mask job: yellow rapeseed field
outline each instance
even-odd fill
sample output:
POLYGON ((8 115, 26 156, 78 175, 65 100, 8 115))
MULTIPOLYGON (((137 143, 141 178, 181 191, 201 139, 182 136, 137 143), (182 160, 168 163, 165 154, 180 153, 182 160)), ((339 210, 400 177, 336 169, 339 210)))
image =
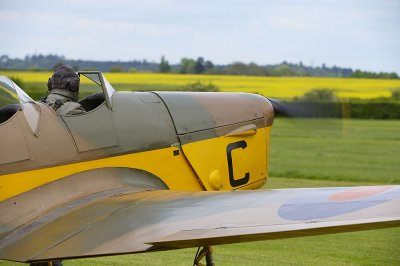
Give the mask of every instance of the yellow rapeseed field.
MULTIPOLYGON (((296 96, 302 96, 306 92, 311 90, 324 88, 333 90, 336 96, 343 98, 359 98, 370 99, 380 97, 389 97, 393 89, 400 88, 400 80, 363 79, 341 78, 296 77, 266 77, 244 76, 210 75, 193 75, 171 74, 147 73, 104 73, 111 84, 115 84, 124 85, 124 89, 130 85, 128 89, 135 90, 135 86, 140 87, 140 85, 181 86, 188 84, 188 83, 201 82, 206 84, 211 83, 219 87, 221 91, 258 93, 269 97, 282 98, 292 98, 296 96)), ((0 75, 11 76, 21 78, 26 84, 35 83, 46 84, 48 79, 52 74, 52 72, 7 71, 6 71, 0 71, 0 75)))

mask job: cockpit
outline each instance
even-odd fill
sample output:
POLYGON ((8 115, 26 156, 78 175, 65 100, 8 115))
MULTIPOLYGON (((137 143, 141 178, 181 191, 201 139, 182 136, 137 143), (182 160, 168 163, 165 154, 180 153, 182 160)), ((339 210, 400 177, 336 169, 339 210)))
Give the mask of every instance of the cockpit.
MULTIPOLYGON (((15 83, 9 78, 4 76, 0 76, 0 126, 13 118, 19 111, 23 112, 24 116, 32 131, 36 135, 38 131, 40 116, 40 108, 39 103, 35 101, 15 83)), ((87 113, 89 113, 105 105, 107 109, 112 110, 112 103, 111 99, 115 91, 114 89, 101 72, 97 71, 79 71, 78 74, 81 80, 80 89, 80 98, 79 102, 87 113)))
MULTIPOLYGON (((48 154, 58 154, 53 160, 70 160, 81 153, 118 146, 113 117, 114 115, 112 98, 115 91, 101 72, 78 72, 82 81, 79 87, 80 103, 86 112, 78 114, 72 114, 60 115, 52 108, 43 102, 34 100, 8 77, 0 76, 0 165, 3 171, 8 167, 12 168, 14 163, 20 163, 27 169, 33 165, 41 164, 43 158, 50 160, 47 155, 43 157, 43 153, 48 154), (59 145, 63 145, 63 153, 56 153, 59 145)), ((43 86, 43 91, 47 87, 43 86)))

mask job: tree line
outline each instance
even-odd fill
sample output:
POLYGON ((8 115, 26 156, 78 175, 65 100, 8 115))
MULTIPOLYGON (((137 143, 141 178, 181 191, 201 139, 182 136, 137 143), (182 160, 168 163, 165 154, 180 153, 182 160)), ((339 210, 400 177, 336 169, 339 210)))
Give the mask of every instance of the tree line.
POLYGON ((230 64, 222 65, 214 64, 211 60, 207 60, 203 57, 193 58, 182 58, 178 64, 170 64, 166 57, 162 56, 160 62, 151 62, 146 60, 118 61, 108 61, 76 60, 68 59, 63 56, 51 54, 47 55, 36 54, 38 55, 27 55, 24 59, 15 58, 11 58, 6 55, 0 55, 0 69, 25 70, 52 70, 63 63, 68 64, 79 70, 94 70, 116 72, 152 72, 169 73, 192 74, 229 75, 268 76, 277 76, 298 77, 302 76, 323 77, 335 77, 397 79, 399 78, 398 74, 394 72, 381 72, 377 73, 334 66, 328 68, 324 63, 320 66, 306 66, 302 62, 296 63, 291 63, 284 61, 278 64, 261 65, 253 63, 234 62, 230 64))
POLYGON ((285 61, 279 64, 261 66, 255 63, 249 63, 235 62, 231 64, 223 65, 214 65, 210 60, 206 60, 202 57, 198 57, 197 59, 186 58, 182 58, 179 65, 169 65, 169 62, 162 56, 158 72, 165 73, 197 74, 234 75, 259 76, 275 76, 298 77, 304 76, 323 77, 339 77, 385 79, 398 79, 399 77, 397 73, 393 72, 382 72, 378 73, 358 70, 353 71, 351 68, 343 68, 335 66, 331 67, 328 67, 324 64, 314 67, 306 66, 301 62, 297 63, 289 63, 285 61))

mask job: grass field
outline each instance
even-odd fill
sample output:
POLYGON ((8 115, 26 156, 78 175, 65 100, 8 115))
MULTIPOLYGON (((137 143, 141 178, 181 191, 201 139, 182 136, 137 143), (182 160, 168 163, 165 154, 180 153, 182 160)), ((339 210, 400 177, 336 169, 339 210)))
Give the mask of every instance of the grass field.
POLYGON ((354 181, 363 181, 385 183, 395 183, 400 184, 400 120, 386 120, 330 119, 288 119, 276 118, 272 129, 270 165, 270 174, 273 176, 331 180, 354 181))
MULTIPOLYGON (((270 178, 264 188, 344 186, 386 184, 392 183, 400 184, 400 121, 358 120, 316 119, 276 119, 272 130, 270 172, 270 178)), ((400 228, 393 228, 360 232, 277 240, 217 246, 215 248, 215 260, 217 265, 400 265, 400 228)), ((65 266, 96 265, 192 265, 195 249, 178 250, 154 253, 71 260, 63 262, 65 266)), ((0 261, 1 266, 19 264, 0 261)))
MULTIPOLYGON (((338 97, 347 98, 366 98, 389 97, 393 89, 400 88, 400 80, 361 79, 339 78, 295 77, 265 77, 243 76, 203 75, 189 75, 169 74, 147 73, 105 73, 106 77, 117 90, 177 90, 190 83, 201 82, 206 84, 211 83, 219 87, 221 91, 258 93, 265 96, 286 99, 304 95, 305 92, 315 89, 325 88, 333 90, 338 97)), ((0 71, 0 75, 5 75, 11 77, 17 77, 23 80, 26 85, 23 89, 35 99, 42 96, 46 93, 47 83, 48 78, 52 75, 52 72, 5 71, 0 71)))

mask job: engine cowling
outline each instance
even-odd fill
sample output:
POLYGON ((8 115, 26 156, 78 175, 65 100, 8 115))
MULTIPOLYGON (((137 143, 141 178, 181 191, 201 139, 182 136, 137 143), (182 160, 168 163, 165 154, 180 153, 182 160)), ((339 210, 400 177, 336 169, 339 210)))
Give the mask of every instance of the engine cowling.
POLYGON ((208 190, 224 190, 257 188, 263 185, 268 175, 268 152, 270 131, 274 118, 274 111, 270 102, 265 98, 258 95, 242 93, 182 92, 156 92, 166 105, 172 117, 180 142, 182 150, 204 186, 208 190))

